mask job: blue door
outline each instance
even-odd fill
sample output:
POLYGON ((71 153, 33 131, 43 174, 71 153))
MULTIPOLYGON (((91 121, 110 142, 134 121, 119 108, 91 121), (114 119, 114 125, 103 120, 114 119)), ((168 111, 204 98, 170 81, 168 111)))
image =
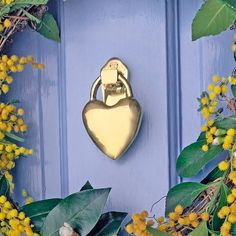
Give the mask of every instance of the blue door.
MULTIPOLYGON (((21 189, 26 187, 35 199, 63 196, 76 191, 88 180, 96 187, 113 187, 107 208, 114 210, 133 212, 151 208, 152 204, 165 195, 170 187, 179 181, 175 169, 175 161, 181 148, 194 141, 198 135, 201 122, 197 109, 197 97, 206 86, 212 75, 216 73, 222 75, 230 73, 233 67, 231 47, 233 33, 229 32, 195 42, 191 42, 191 22, 202 1, 195 0, 73 0, 62 1, 53 0, 50 6, 60 22, 62 43, 58 44, 47 40, 30 30, 16 35, 17 43, 9 47, 9 53, 17 53, 21 55, 31 54, 47 66, 44 72, 36 72, 28 69, 24 75, 20 74, 8 96, 19 98, 26 109, 26 115, 29 126, 29 131, 26 138, 28 147, 34 148, 35 152, 34 157, 21 161, 15 171, 15 177, 17 184, 16 194, 19 200, 21 189), (140 102, 144 113, 142 125, 139 135, 128 151, 117 161, 113 161, 100 152, 90 139, 83 125, 81 113, 89 98, 90 89, 93 82, 99 75, 100 69, 110 57, 119 57, 129 68, 131 85, 136 99, 140 102)), ((162 215, 164 209, 164 200, 156 206, 155 211, 162 215)), ((204 169, 200 175, 207 174, 204 169)))

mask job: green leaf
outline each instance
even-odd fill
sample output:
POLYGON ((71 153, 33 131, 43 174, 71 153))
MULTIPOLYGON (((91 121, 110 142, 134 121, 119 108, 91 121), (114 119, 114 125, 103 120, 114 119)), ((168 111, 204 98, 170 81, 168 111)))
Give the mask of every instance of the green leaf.
POLYGON ((87 181, 83 187, 82 187, 80 191, 89 190, 89 189, 93 189, 93 188, 89 181, 87 181))
POLYGON ((234 21, 236 18, 236 10, 224 0, 206 0, 203 4, 200 9, 197 13, 193 21, 192 26, 192 39, 195 40, 203 36, 214 35, 218 34, 223 31, 227 29, 234 21))
POLYGON ((155 229, 151 227, 148 227, 148 231, 153 234, 151 235, 153 236, 170 236, 171 234, 172 233, 167 233, 158 231, 155 229))
POLYGON ((231 90, 234 97, 236 100, 236 85, 231 85, 231 90))
POLYGON ((23 4, 38 5, 47 4, 48 2, 48 0, 15 0, 14 3, 15 4, 23 4))
POLYGON ((12 104, 16 104, 20 103, 20 100, 16 99, 12 99, 8 101, 7 104, 7 105, 12 104))
POLYGON ((0 9, 0 18, 1 18, 5 15, 9 13, 10 9, 10 7, 8 6, 1 6, 0 9))
POLYGON ((218 235, 216 236, 220 235, 220 232, 219 231, 215 231, 208 228, 209 233, 212 235, 218 235))
POLYGON ((13 140, 19 142, 24 142, 24 139, 12 133, 5 133, 6 138, 10 138, 8 139, 13 140))
POLYGON ((220 210, 223 206, 227 205, 227 196, 230 192, 229 188, 223 183, 222 184, 220 188, 220 196, 218 202, 217 200, 218 204, 218 205, 214 213, 212 223, 212 229, 216 231, 218 231, 219 230, 221 226, 224 221, 224 218, 223 220, 219 219, 217 215, 220 210))
POLYGON ((10 12, 13 12, 20 9, 24 9, 25 8, 33 5, 35 6, 45 4, 49 3, 48 2, 48 0, 16 0, 11 4, 10 8, 10 12))
POLYGON ((56 21, 52 15, 46 12, 43 16, 41 21, 37 26, 36 31, 38 32, 45 37, 49 39, 53 40, 57 42, 60 42, 59 29, 56 21))
POLYGON ((234 0, 224 0, 229 6, 235 9, 236 9, 236 1, 234 0))
POLYGON ((48 200, 37 201, 26 205, 21 208, 21 211, 25 212, 25 213, 28 218, 29 216, 33 225, 34 223, 34 231, 36 232, 40 232, 42 226, 46 217, 53 208, 60 203, 61 199, 46 199, 48 200))
POLYGON ((38 24, 42 23, 41 22, 41 19, 39 19, 33 15, 31 14, 27 11, 23 9, 22 10, 23 12, 26 17, 27 17, 32 21, 38 24))
POLYGON ((231 115, 233 116, 223 117, 225 118, 220 118, 216 121, 214 125, 218 128, 227 130, 228 129, 232 128, 236 129, 236 115, 231 115))
POLYGON ((15 4, 10 8, 10 12, 13 12, 20 9, 25 8, 31 6, 28 4, 15 4))
POLYGON ((211 171, 201 182, 201 183, 206 184, 212 182, 217 179, 222 177, 224 174, 224 172, 219 170, 219 168, 217 167, 211 171))
POLYGON ((166 202, 166 207, 165 214, 167 215, 175 209, 176 205, 180 204, 184 208, 185 208, 192 204, 193 202, 199 194, 208 188, 208 185, 200 184, 202 183, 190 182, 184 182, 186 183, 181 183, 177 185, 170 189, 167 195, 166 202))
POLYGON ((123 221, 127 215, 127 213, 121 212, 109 212, 102 214, 102 215, 96 225, 92 230, 87 236, 105 236, 103 235, 110 236, 117 235, 121 227, 121 225, 123 221))
POLYGON ((201 224, 200 222, 200 225, 192 231, 189 235, 190 236, 208 236, 208 230, 207 225, 205 221, 204 220, 201 224))
POLYGON ((206 135, 205 137, 206 133, 205 132, 201 132, 198 138, 197 137, 197 141, 207 140, 206 139, 206 135))
POLYGON ((203 139, 202 141, 198 141, 190 145, 183 149, 183 150, 178 157, 176 166, 178 173, 181 177, 191 177, 197 175, 204 166, 217 156, 222 150, 221 146, 209 146, 209 150, 205 153, 202 149, 202 146, 206 143, 203 139))
POLYGON ((94 227, 101 216, 102 210, 107 200, 110 191, 110 187, 105 189, 96 189, 86 190, 81 192, 75 193, 69 196, 63 200, 50 212, 46 218, 43 226, 40 232, 40 236, 58 236, 59 229, 62 227, 65 222, 71 225, 80 235, 80 236, 84 236, 88 234, 94 227))
POLYGON ((7 196, 9 192, 9 184, 4 174, 0 180, 0 195, 4 195, 7 196))
POLYGON ((232 236, 236 236, 236 223, 234 223, 233 225, 232 223, 231 231, 232 232, 230 232, 232 236))

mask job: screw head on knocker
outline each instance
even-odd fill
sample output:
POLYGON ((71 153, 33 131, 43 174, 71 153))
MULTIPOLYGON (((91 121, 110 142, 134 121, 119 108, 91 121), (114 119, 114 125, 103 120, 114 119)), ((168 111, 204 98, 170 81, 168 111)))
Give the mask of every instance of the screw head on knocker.
POLYGON ((128 81, 128 69, 118 58, 111 58, 101 70, 101 74, 95 81, 92 86, 90 96, 90 100, 86 105, 83 110, 82 116, 85 127, 89 135, 98 148, 109 157, 114 160, 118 159, 129 147, 134 140, 139 130, 142 118, 141 106, 139 105, 138 101, 134 99, 131 87, 128 81), (101 88, 102 86, 103 101, 97 100, 96 93, 101 84, 101 88))

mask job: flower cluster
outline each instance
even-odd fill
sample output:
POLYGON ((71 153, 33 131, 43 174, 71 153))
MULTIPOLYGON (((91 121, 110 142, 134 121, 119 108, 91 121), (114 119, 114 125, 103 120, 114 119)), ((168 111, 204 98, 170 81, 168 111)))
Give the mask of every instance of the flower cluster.
POLYGON ((223 150, 232 150, 234 144, 234 140, 235 130, 233 129, 226 130, 222 129, 218 129, 214 124, 215 122, 215 118, 220 117, 223 108, 218 108, 219 101, 225 101, 229 104, 232 100, 227 97, 228 87, 230 85, 236 85, 236 78, 230 76, 227 78, 224 77, 220 79, 219 75, 213 75, 213 83, 208 85, 208 92, 203 92, 198 100, 200 104, 199 109, 202 115, 205 120, 205 124, 201 125, 201 131, 205 133, 206 143, 202 146, 202 150, 206 152, 209 150, 209 145, 222 145, 223 150), (215 117, 211 117, 214 115, 215 117))
MULTIPOLYGON (((12 73, 21 72, 24 70, 25 66, 29 63, 35 68, 40 69, 44 69, 44 66, 45 65, 36 63, 33 57, 33 56, 24 57, 20 57, 20 58, 16 55, 11 55, 13 56, 9 57, 6 55, 2 55, 0 59, 0 91, 6 94, 9 90, 9 83, 10 85, 13 81, 13 77, 11 75, 12 73)), ((1 30, 1 23, 0 25, 0 32, 1 30)), ((6 21, 5 19, 4 23, 6 21)))
POLYGON ((0 103, 0 165, 1 175, 5 175, 6 176, 8 181, 9 181, 11 193, 13 191, 14 187, 14 185, 12 181, 12 177, 9 171, 14 168, 15 164, 15 160, 19 158, 22 155, 29 155, 33 154, 33 150, 31 149, 27 149, 24 147, 20 147, 15 144, 12 143, 5 139, 6 136, 12 133, 16 133, 21 132, 23 133, 27 131, 27 126, 22 118, 24 114, 24 110, 21 108, 17 108, 15 105, 11 104, 0 103))
POLYGON ((1 173, 3 176, 4 174, 7 179, 9 183, 10 187, 10 191, 13 192, 14 186, 13 182, 12 181, 12 177, 10 173, 8 172, 11 170, 15 167, 15 161, 22 155, 29 155, 33 154, 33 150, 31 149, 27 149, 23 147, 19 147, 15 144, 7 143, 3 143, 1 144, 0 145, 0 167, 1 173))
POLYGON ((1 232, 5 234, 7 236, 20 236, 23 234, 27 236, 38 236, 38 234, 33 232, 33 225, 30 224, 30 218, 25 216, 25 212, 19 212, 11 203, 5 196, 0 196, 0 222, 1 232))
POLYGON ((218 129, 214 126, 213 126, 206 132, 205 137, 206 135, 207 144, 205 144, 202 146, 202 150, 204 151, 208 151, 208 145, 211 144, 215 146, 218 145, 222 145, 222 148, 225 150, 232 150, 234 147, 234 142, 235 130, 231 128, 231 129, 226 130, 222 129, 218 129))
POLYGON ((218 217, 225 220, 220 229, 221 236, 229 236, 232 225, 233 224, 236 222, 236 205, 235 201, 236 193, 236 189, 232 189, 230 194, 229 194, 227 198, 227 203, 228 201, 229 206, 223 206, 218 213, 218 217))
POLYGON ((6 133, 10 133, 12 132, 16 133, 21 132, 23 133, 27 131, 27 126, 22 118, 22 117, 24 114, 24 110, 21 108, 17 109, 17 108, 15 105, 11 104, 0 103, 0 140, 2 140, 5 136, 6 133))
POLYGON ((167 217, 166 221, 164 217, 155 218, 155 216, 149 217, 147 211, 144 211, 139 214, 133 214, 132 218, 133 222, 132 224, 128 224, 126 227, 126 231, 130 234, 137 235, 135 236, 140 236, 147 235, 145 236, 153 235, 148 231, 148 227, 151 227, 160 232, 170 232, 172 236, 182 236, 181 229, 185 226, 186 226, 191 229, 198 227, 201 221, 208 221, 209 219, 209 215, 207 212, 197 213, 193 211, 189 212, 184 212, 184 210, 182 206, 181 205, 177 205, 174 210, 174 211, 169 213, 168 218, 167 217))

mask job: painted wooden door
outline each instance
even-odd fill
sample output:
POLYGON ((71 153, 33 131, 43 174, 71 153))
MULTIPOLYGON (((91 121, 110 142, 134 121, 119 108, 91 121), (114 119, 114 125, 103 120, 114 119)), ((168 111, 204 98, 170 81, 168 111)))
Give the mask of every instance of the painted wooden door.
MULTIPOLYGON (((232 32, 223 33, 219 36, 202 39, 196 42, 191 42, 191 21, 202 2, 198 0, 89 0, 68 0, 64 2, 57 0, 52 0, 50 4, 61 26, 61 45, 48 41, 30 30, 16 35, 17 44, 9 45, 9 53, 34 54, 38 61, 45 63, 47 69, 42 72, 34 71, 30 68, 16 79, 15 84, 8 96, 20 99, 26 110, 26 118, 29 124, 26 144, 35 149, 35 156, 21 161, 15 171, 15 177, 17 184, 16 194, 20 200, 20 188, 27 188, 35 199, 63 196, 76 191, 88 180, 96 187, 113 187, 107 208, 114 210, 133 212, 150 208, 153 203, 165 195, 170 187, 179 181, 175 169, 175 161, 181 148, 195 140, 198 134, 201 121, 197 111, 197 103, 196 98, 214 73, 229 75, 233 67, 233 59, 231 54, 232 32), (110 57, 118 57, 126 63, 130 72, 130 80, 135 96, 142 106, 144 114, 141 130, 136 140, 124 156, 119 161, 112 161, 99 151, 90 139, 83 125, 81 115, 83 107, 88 102, 91 85, 99 74, 100 69, 110 57)), ((164 213, 164 200, 155 207, 155 212, 164 213)), ((203 170, 201 175, 205 175, 207 170, 203 170)))

